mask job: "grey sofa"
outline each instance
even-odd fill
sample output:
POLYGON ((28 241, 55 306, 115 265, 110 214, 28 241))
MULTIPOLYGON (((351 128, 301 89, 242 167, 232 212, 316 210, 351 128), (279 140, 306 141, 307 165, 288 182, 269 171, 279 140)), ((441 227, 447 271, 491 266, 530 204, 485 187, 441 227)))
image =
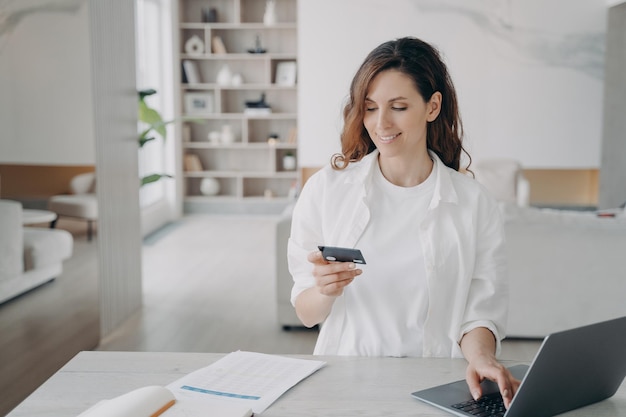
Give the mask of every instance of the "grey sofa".
MULTIPOLYGON (((552 332, 626 315, 626 276, 624 272, 626 249, 626 216, 622 215, 615 218, 599 218, 592 212, 562 211, 529 207, 521 207, 515 203, 502 203, 507 243, 507 257, 510 281, 510 307, 507 332, 508 337, 541 338, 552 332)), ((284 329, 302 325, 289 302, 292 280, 287 267, 286 254, 291 222, 291 211, 287 210, 278 221, 276 229, 276 287, 278 322, 284 329)))
POLYGON ((66 231, 22 226, 22 205, 18 202, 7 200, 0 200, 0 303, 3 303, 59 276, 62 272, 63 262, 71 256, 73 249, 73 239, 71 234, 66 231))
POLYGON ((593 212, 585 212, 532 208, 523 208, 512 205, 503 205, 507 243, 507 255, 510 280, 510 309, 507 332, 510 337, 540 338, 552 332, 626 315, 626 275, 624 271, 626 248, 626 216, 622 213, 614 218, 600 218, 593 212))

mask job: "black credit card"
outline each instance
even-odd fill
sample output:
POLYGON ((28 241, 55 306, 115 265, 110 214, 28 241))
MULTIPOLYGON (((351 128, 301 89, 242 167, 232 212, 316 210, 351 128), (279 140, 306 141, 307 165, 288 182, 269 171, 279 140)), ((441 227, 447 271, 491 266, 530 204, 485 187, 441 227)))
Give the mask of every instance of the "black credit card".
POLYGON ((353 262, 359 264, 366 264, 365 260, 360 250, 358 249, 340 247, 326 246, 318 246, 319 250, 321 251, 324 258, 329 261, 344 262, 353 262))

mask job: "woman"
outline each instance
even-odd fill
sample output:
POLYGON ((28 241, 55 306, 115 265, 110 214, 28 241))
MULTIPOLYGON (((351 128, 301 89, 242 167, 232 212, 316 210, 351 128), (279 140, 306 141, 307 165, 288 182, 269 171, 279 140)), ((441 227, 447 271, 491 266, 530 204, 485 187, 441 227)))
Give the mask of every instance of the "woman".
POLYGON ((308 180, 294 209, 289 249, 289 263, 294 282, 291 299, 299 317, 306 326, 322 325, 314 354, 389 356, 465 357, 468 362, 466 378, 474 398, 481 397, 480 381, 485 378, 497 381, 507 407, 519 383, 496 359, 506 322, 507 302, 503 246, 503 229, 497 204, 470 176, 459 173, 462 145, 462 129, 455 90, 445 65, 434 47, 416 38, 404 38, 384 43, 369 54, 352 80, 349 99, 344 109, 344 127, 341 137, 342 153, 334 156, 330 164, 308 180), (354 263, 327 262, 316 249, 318 245, 359 247, 368 263, 357 269, 354 263))

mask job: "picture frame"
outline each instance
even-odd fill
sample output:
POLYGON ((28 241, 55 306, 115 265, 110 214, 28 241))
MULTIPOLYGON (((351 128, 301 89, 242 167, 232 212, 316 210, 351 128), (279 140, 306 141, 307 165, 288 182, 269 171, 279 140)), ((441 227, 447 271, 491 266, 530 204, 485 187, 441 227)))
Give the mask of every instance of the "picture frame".
POLYGON ((276 64, 275 84, 282 86, 295 86, 296 82, 297 66, 296 61, 283 61, 276 64))
POLYGON ((194 115, 203 114, 209 114, 214 113, 214 96, 212 92, 187 92, 184 96, 184 109, 186 114, 194 115))

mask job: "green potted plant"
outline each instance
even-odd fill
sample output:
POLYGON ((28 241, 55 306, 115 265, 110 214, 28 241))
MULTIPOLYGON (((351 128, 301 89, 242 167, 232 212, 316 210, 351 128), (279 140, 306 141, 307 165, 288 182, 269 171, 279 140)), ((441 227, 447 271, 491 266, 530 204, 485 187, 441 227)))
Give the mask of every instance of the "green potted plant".
MULTIPOLYGON (((144 130, 140 132, 138 139, 139 148, 141 148, 147 143, 156 139, 156 133, 165 141, 167 133, 166 128, 167 124, 172 123, 174 120, 164 121, 162 117, 158 111, 148 106, 145 101, 145 97, 156 94, 156 90, 152 89, 147 89, 138 91, 139 100, 138 119, 146 126, 144 130)), ((163 173, 152 173, 141 178, 141 186, 160 180, 162 178, 172 178, 171 175, 163 173)))

